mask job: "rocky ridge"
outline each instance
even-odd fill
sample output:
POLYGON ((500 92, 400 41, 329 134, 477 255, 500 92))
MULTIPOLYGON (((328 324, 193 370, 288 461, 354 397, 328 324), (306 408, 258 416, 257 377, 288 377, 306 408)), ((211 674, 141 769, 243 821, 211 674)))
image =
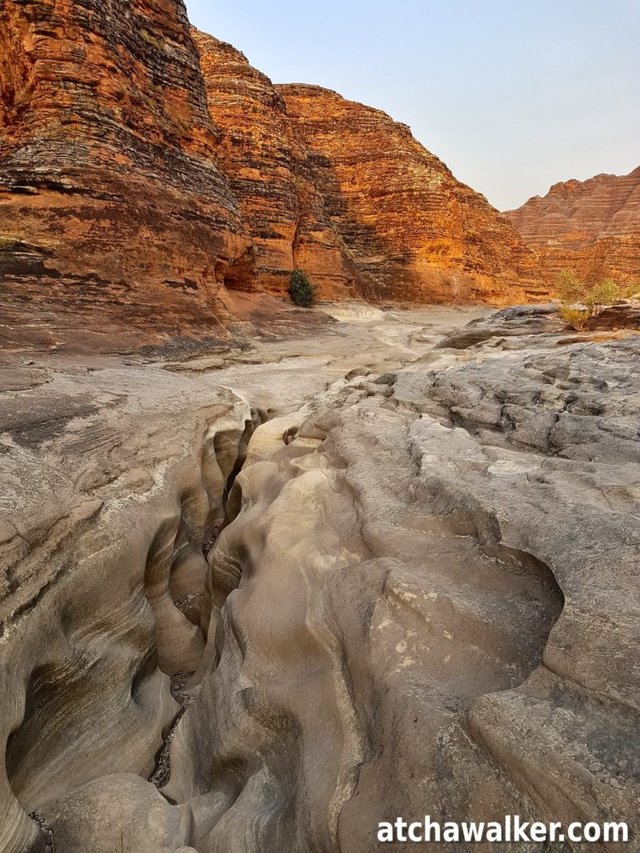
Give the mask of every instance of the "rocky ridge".
POLYGON ((322 299, 339 299, 355 295, 353 282, 358 273, 350 260, 344 244, 327 212, 323 196, 315 185, 309 152, 299 139, 289 119, 283 98, 268 77, 252 67, 244 55, 232 46, 192 29, 206 85, 211 116, 221 132, 216 153, 221 167, 227 175, 256 249, 257 287, 282 294, 287 290, 291 269, 304 268, 314 282, 322 299))
POLYGON ((229 177, 255 243, 260 281, 282 293, 292 266, 305 268, 319 287, 321 297, 338 299, 359 294, 373 301, 522 300, 537 294, 535 257, 485 199, 457 181, 443 163, 418 144, 406 126, 399 125, 383 112, 347 101, 334 92, 311 86, 275 86, 232 46, 194 30, 208 92, 210 113, 222 133, 219 162, 229 177))
POLYGON ((544 197, 533 197, 517 210, 507 211, 506 215, 526 241, 538 253, 547 279, 552 283, 561 269, 573 269, 582 277, 593 280, 611 277, 624 284, 640 282, 640 166, 627 175, 621 176, 601 174, 583 182, 575 180, 555 184, 544 197))
POLYGON ((335 92, 309 85, 278 85, 295 131, 310 149, 314 180, 325 199, 327 208, 359 271, 359 290, 367 299, 445 302, 476 300, 503 304, 541 298, 535 254, 526 247, 506 219, 496 213, 483 196, 457 181, 447 167, 416 140, 407 126, 396 122, 383 112, 345 99, 335 92))

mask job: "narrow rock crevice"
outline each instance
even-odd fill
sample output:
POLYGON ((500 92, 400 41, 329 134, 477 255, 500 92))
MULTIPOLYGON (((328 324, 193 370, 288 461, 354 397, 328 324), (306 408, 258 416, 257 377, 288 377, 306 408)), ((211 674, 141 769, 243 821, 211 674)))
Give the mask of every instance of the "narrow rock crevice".
POLYGON ((193 467, 188 459, 161 468, 155 476, 161 487, 145 495, 144 505, 129 498, 133 527, 118 506, 116 516, 109 506, 92 526, 83 523, 74 530, 78 540, 67 544, 67 567, 49 591, 48 623, 39 624, 40 639, 24 637, 30 657, 16 657, 11 667, 3 667, 3 692, 16 700, 10 714, 16 720, 7 733, 5 761, 9 798, 16 815, 6 826, 16 840, 5 838, 0 847, 12 851, 52 849, 54 834, 64 850, 70 841, 56 825, 66 814, 65 798, 91 781, 115 773, 133 773, 161 785, 169 778, 169 745, 177 723, 193 698, 185 683, 200 664, 205 642, 199 619, 207 569, 203 548, 211 518, 226 524, 226 488, 235 478, 237 459, 243 458, 256 416, 246 416, 216 442, 220 427, 208 426, 199 463, 193 467), (79 581, 72 562, 74 552, 96 565, 93 573, 88 569, 79 581), (99 548, 83 546, 83 538, 91 536, 100 543, 99 548), (104 523, 113 527, 102 539, 99 525, 104 523))
MULTIPOLYGON (((230 433, 218 432, 214 438, 213 446, 216 459, 223 473, 232 467, 225 480, 224 487, 212 527, 210 514, 201 550, 205 560, 209 565, 209 559, 225 529, 233 520, 229 512, 229 496, 245 461, 250 439, 257 426, 267 420, 252 408, 251 419, 246 421, 238 442, 235 460, 229 456, 229 441, 238 437, 235 430, 230 433), (221 510, 224 517, 217 516, 221 510)), ((149 779, 158 789, 164 788, 170 780, 171 772, 170 748, 173 738, 181 719, 195 700, 194 687, 198 685, 196 677, 201 658, 192 669, 175 672, 171 675, 171 694, 180 707, 164 737, 163 743, 157 754, 155 768, 149 779)), ((207 623, 206 604, 211 599, 205 595, 206 579, 201 588, 193 589, 174 602, 177 609, 186 616, 192 624, 199 626, 207 623)), ((176 536, 172 550, 174 557, 179 549, 179 536, 176 536)), ((210 562, 216 562, 213 556, 210 562)))

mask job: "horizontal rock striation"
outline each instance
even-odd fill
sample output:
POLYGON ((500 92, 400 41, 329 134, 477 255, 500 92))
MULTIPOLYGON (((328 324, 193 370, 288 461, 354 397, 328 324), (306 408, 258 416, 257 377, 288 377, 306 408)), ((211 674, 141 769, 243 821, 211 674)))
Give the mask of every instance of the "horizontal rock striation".
POLYGON ((482 196, 457 181, 444 164, 415 140, 407 126, 395 122, 384 112, 346 100, 334 92, 314 86, 288 85, 276 87, 283 97, 296 135, 310 148, 315 183, 325 198, 325 205, 359 271, 358 286, 362 295, 372 300, 517 302, 540 297, 536 257, 506 220, 482 196))
POLYGON ((203 80, 182 0, 85 2, 29 0, 19 3, 3 3, 0 12, 0 268, 2 279, 4 324, 15 325, 26 319, 33 325, 41 322, 44 341, 51 342, 50 326, 87 326, 106 337, 131 327, 170 332, 209 329, 226 314, 219 298, 222 284, 252 279, 252 260, 235 198, 215 162, 216 132, 209 115, 203 80))
POLYGON ((340 237, 326 211, 323 197, 314 184, 309 152, 300 142, 288 117, 284 100, 268 77, 252 67, 244 55, 230 45, 192 29, 206 84, 211 117, 219 129, 218 162, 227 175, 254 244, 260 289, 282 293, 288 288, 291 270, 304 267, 318 289, 319 298, 341 299, 354 294, 352 283, 356 273, 340 237))
POLYGON ((456 181, 447 168, 386 115, 315 87, 276 87, 234 48, 190 28, 183 0, 84 1, 27 0, 0 6, 0 277, 3 297, 0 318, 0 341, 14 349, 26 338, 34 348, 126 349, 165 337, 224 335, 234 321, 246 319, 238 291, 284 295, 292 268, 303 268, 316 284, 321 300, 360 297, 381 301, 521 301, 538 296, 535 257, 487 200, 456 181))
POLYGON ((571 180, 553 185, 545 197, 533 197, 517 210, 508 211, 506 215, 526 241, 538 252, 547 279, 552 283, 562 269, 573 269, 582 277, 592 281, 610 276, 622 283, 640 283, 640 166, 626 176, 601 174, 583 182, 571 180))

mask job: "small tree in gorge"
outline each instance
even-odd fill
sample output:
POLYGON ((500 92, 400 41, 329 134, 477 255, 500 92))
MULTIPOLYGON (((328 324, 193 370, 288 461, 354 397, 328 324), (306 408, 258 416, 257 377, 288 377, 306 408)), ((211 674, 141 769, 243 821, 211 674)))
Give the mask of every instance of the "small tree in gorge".
POLYGON ((294 304, 299 307, 311 307, 315 301, 315 288, 304 271, 295 268, 291 275, 290 285, 288 291, 294 304))

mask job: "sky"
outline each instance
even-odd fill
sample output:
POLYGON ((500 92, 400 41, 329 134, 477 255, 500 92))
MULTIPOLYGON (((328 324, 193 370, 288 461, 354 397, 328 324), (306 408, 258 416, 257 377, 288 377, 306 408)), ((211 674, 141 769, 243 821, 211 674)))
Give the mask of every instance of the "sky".
POLYGON ((445 162, 457 177, 485 195, 500 210, 518 207, 533 195, 544 195, 553 183, 571 178, 585 179, 599 173, 626 174, 640 164, 640 0, 315 0, 185 0, 193 24, 244 51, 251 63, 277 82, 315 83, 338 91, 345 97, 380 108, 411 127, 417 139, 445 162))

